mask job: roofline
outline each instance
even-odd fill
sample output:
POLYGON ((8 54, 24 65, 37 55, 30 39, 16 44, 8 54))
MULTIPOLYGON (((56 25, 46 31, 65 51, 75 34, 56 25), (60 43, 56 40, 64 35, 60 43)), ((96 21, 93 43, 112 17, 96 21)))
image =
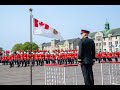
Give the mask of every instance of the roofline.
POLYGON ((116 35, 112 35, 112 37, 116 36, 120 36, 120 34, 116 35))

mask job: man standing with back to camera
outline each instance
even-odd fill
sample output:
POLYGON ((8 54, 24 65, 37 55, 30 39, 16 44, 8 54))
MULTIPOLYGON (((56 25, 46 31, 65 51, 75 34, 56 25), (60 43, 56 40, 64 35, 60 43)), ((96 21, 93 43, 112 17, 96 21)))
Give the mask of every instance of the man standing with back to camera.
POLYGON ((94 79, 92 67, 95 61, 95 44, 93 40, 88 38, 88 35, 90 32, 86 30, 81 30, 81 34, 82 38, 79 44, 78 60, 78 64, 81 65, 81 68, 84 80, 85 85, 94 85, 94 79))

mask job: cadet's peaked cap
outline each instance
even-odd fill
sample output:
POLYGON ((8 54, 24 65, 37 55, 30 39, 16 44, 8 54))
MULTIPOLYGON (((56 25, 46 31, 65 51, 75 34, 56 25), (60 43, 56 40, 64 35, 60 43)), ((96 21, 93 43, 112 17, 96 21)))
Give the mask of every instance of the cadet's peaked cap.
POLYGON ((83 30, 82 28, 81 33, 88 33, 89 35, 90 31, 86 30, 83 30))

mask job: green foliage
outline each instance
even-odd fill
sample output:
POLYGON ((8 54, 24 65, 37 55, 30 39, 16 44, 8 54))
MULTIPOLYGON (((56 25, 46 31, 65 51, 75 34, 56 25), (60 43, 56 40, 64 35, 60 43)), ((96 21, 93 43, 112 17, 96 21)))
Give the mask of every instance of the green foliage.
POLYGON ((25 51, 30 50, 30 43, 29 42, 25 42, 22 46, 22 48, 21 49, 25 51))
POLYGON ((32 43, 32 50, 38 50, 39 48, 39 47, 36 43, 32 43))
POLYGON ((4 48, 0 47, 0 51, 3 51, 3 49, 4 48))
MULTIPOLYGON (((27 51, 31 49, 31 45, 30 42, 26 42, 23 44, 15 44, 12 49, 12 51, 16 51, 23 50, 27 52, 27 51)), ((39 48, 39 47, 36 43, 32 43, 32 50, 38 50, 39 48)))
POLYGON ((22 46, 21 42, 20 44, 16 44, 12 47, 12 51, 15 51, 13 52, 21 50, 22 46))

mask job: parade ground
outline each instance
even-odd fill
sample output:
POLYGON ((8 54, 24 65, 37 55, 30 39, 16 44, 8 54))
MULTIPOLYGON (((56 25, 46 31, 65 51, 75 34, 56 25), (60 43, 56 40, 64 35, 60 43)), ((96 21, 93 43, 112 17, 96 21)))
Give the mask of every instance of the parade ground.
MULTIPOLYGON (((30 81, 31 80, 30 77, 30 67, 19 67, 19 69, 16 65, 12 68, 9 68, 9 65, 2 65, 0 62, 0 85, 29 85, 31 84, 30 81)), ((45 75, 44 66, 36 66, 32 67, 32 86, 33 85, 45 85, 45 75)), ((100 63, 96 62, 93 67, 94 74, 95 84, 96 85, 102 85, 101 72, 100 67, 101 69, 100 63)), ((77 66, 77 85, 84 85, 83 76, 82 77, 81 67, 79 66, 77 66)), ((66 74, 70 74, 73 72, 70 72, 66 74)), ((69 82, 70 79, 66 79, 69 80, 66 82, 69 82)), ((70 86, 70 83, 69 84, 70 86)))
MULTIPOLYGON (((10 68, 9 65, 2 65, 2 63, 0 63, 0 85, 31 85, 31 73, 30 66, 24 67, 17 67, 17 65, 14 65, 14 67, 10 68)), ((32 69, 32 85, 46 85, 45 82, 46 78, 45 73, 45 68, 48 66, 33 66, 32 69)), ((98 63, 97 60, 93 66, 94 80, 94 85, 102 85, 101 67, 101 63, 98 63)), ((82 75, 81 68, 80 66, 76 66, 75 69, 76 67, 77 83, 74 85, 84 85, 84 80, 82 75)), ((71 80, 72 80, 73 82, 72 77, 67 77, 68 76, 73 75, 74 71, 72 71, 72 68, 75 68, 73 67, 65 67, 66 69, 65 73, 66 72, 65 78, 66 77, 66 83, 67 81, 66 85, 72 85, 71 80), (66 68, 71 68, 69 69, 66 68)), ((119 72, 120 66, 119 62, 118 64, 115 65, 119 65, 118 69, 117 69, 118 71, 116 75, 114 78, 118 77, 119 75, 120 77, 120 70, 119 72)), ((109 71, 109 67, 105 65, 107 65, 108 64, 104 64, 104 68, 106 69, 105 73, 107 73, 109 71)), ((108 74, 106 74, 106 77, 103 78, 106 79, 108 78, 108 74)), ((115 71, 113 68, 110 70, 114 70, 113 73, 116 73, 116 69, 115 71)), ((107 84, 103 84, 106 85, 110 85, 108 82, 107 84)), ((119 83, 120 80, 118 80, 118 84, 119 83)), ((63 66, 62 68, 64 68, 63 66)), ((119 77, 118 79, 119 79, 120 79, 119 77)), ((120 62, 120 59, 119 60, 120 62)))

